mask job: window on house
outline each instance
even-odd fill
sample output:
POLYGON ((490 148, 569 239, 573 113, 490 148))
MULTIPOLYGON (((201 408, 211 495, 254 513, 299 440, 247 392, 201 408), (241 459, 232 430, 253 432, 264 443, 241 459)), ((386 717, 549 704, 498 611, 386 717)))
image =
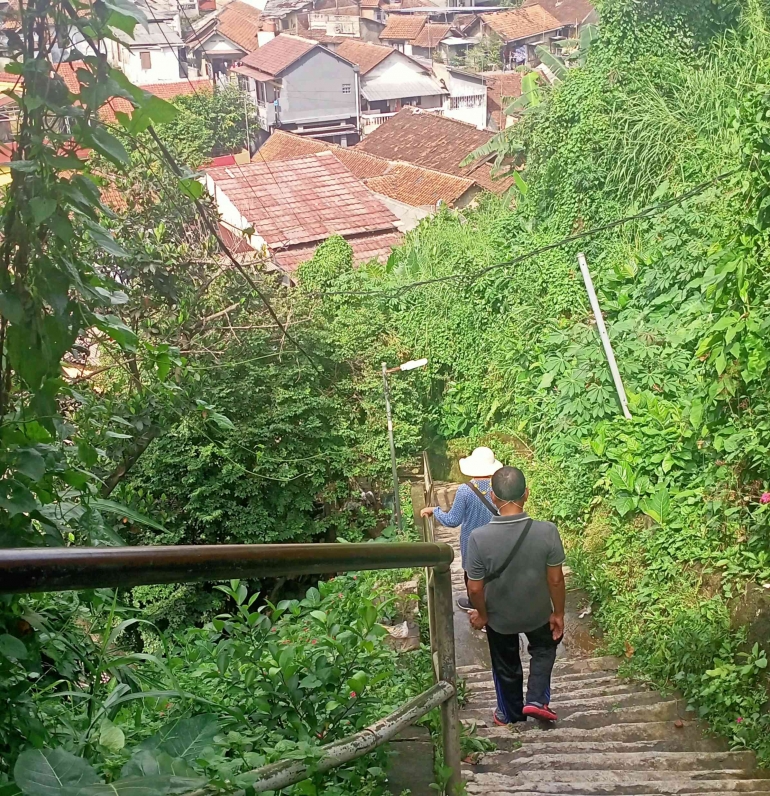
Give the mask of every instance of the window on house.
POLYGON ((140 61, 142 70, 151 70, 151 53, 148 51, 140 51, 140 61))
POLYGON ((345 94, 350 94, 351 92, 351 84, 346 83, 342 83, 342 93, 345 94))

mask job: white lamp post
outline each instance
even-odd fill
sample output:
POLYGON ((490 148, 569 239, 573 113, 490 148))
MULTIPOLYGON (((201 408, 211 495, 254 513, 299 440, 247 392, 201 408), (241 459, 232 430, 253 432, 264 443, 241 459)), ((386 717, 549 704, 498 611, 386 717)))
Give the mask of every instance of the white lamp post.
POLYGON ((382 361, 383 385, 387 418, 394 490, 394 511, 397 527, 402 531, 403 525, 400 504, 398 474, 394 438, 389 386, 387 375, 391 373, 413 370, 425 366, 429 361, 425 358, 415 360, 411 360, 396 367, 388 369, 386 363, 382 361))

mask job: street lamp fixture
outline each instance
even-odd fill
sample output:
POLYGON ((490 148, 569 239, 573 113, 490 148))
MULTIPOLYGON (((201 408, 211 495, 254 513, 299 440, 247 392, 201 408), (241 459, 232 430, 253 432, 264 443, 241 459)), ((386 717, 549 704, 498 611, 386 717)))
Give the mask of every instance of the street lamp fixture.
POLYGON ((425 366, 429 361, 425 358, 415 360, 411 360, 393 368, 388 369, 386 363, 382 361, 383 385, 388 426, 394 493, 394 511, 397 527, 403 531, 403 524, 400 503, 396 456, 394 438, 388 374, 403 371, 409 371, 425 366))

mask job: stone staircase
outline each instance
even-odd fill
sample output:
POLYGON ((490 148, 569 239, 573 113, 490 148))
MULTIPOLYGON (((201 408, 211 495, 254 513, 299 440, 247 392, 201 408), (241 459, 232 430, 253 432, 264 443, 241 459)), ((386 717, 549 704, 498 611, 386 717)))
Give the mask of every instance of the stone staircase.
MULTIPOLYGON (((532 721, 510 727, 497 727, 491 719, 497 701, 488 661, 484 659, 484 635, 468 628, 467 615, 455 607, 456 644, 459 676, 465 680, 467 700, 460 713, 464 725, 475 725, 477 735, 495 741, 496 751, 485 753, 475 764, 464 763, 468 795, 502 796, 509 794, 635 795, 648 794, 770 794, 770 771, 758 770, 753 752, 731 751, 724 740, 706 737, 680 698, 663 696, 644 685, 618 678, 618 659, 592 656, 569 626, 577 623, 578 613, 568 594, 567 633, 555 666, 552 687, 552 705, 560 717, 554 726, 532 721)), ((458 529, 436 528, 436 539, 454 546, 453 583, 458 595, 464 590, 458 545, 458 529)), ((456 485, 441 485, 436 488, 437 503, 444 509, 451 505, 456 485)), ((527 679, 527 654, 522 654, 527 679)))

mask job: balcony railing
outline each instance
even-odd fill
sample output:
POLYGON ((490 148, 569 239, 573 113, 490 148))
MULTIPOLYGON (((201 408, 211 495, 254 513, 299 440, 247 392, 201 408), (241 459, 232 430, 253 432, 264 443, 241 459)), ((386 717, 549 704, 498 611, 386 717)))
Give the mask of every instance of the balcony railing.
MULTIPOLYGON (((249 578, 288 576, 409 567, 426 567, 429 573, 428 592, 432 650, 436 680, 435 684, 388 716, 360 732, 323 747, 323 755, 309 767, 304 761, 284 760, 256 769, 250 790, 256 793, 279 790, 360 757, 380 746, 432 709, 440 705, 444 761, 451 771, 449 792, 460 792, 461 766, 453 619, 453 599, 450 566, 454 553, 449 545, 426 542, 379 545, 363 544, 314 544, 127 547, 113 548, 0 549, 0 589, 4 594, 120 587, 249 578)), ((431 517, 424 530, 428 539, 433 535, 431 517)), ((426 487, 430 476, 426 471, 426 487)))
POLYGON ((465 109, 469 109, 481 107, 484 103, 486 98, 485 95, 469 95, 467 96, 462 96, 450 97, 449 104, 450 110, 465 109))
MULTIPOLYGON (((388 112, 384 113, 370 112, 364 112, 361 117, 362 133, 364 136, 372 132, 389 119, 395 116, 397 112, 388 112)), ((444 108, 419 108, 421 112, 432 113, 438 115, 444 115, 444 108)))

